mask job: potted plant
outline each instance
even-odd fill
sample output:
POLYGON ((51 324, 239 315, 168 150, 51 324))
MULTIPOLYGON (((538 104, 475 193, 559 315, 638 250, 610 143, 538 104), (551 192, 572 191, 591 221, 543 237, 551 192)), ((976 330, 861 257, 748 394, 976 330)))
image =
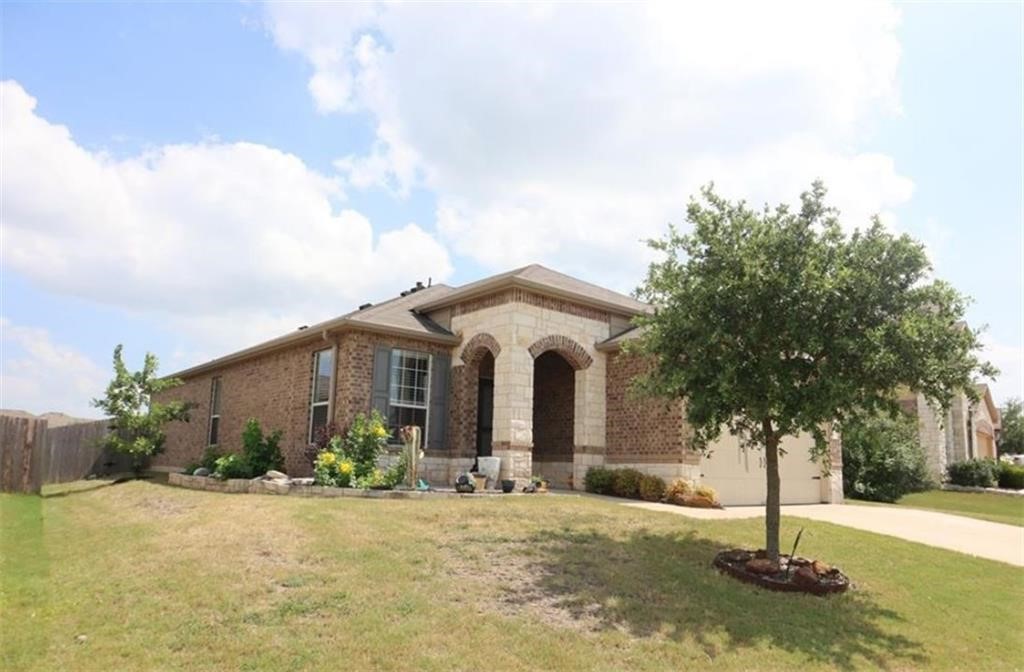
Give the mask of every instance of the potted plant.
POLYGON ((516 482, 514 479, 503 479, 501 482, 501 489, 503 493, 507 494, 513 492, 515 488, 516 482))
POLYGON ((549 481, 540 475, 535 475, 531 477, 531 482, 534 486, 537 492, 548 492, 549 481))
POLYGON ((455 490, 459 493, 473 493, 475 490, 475 480, 470 472, 463 472, 458 475, 455 480, 455 490))

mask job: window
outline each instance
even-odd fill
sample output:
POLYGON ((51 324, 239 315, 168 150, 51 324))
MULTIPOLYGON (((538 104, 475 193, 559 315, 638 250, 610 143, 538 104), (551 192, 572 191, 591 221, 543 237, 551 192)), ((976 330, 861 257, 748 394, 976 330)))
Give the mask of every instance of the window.
POLYGON ((393 439, 397 441, 398 429, 407 425, 415 425, 421 427, 424 436, 427 436, 430 368, 431 359, 428 354, 397 349, 392 351, 391 363, 388 423, 393 439))
POLYGON ((313 360, 313 378, 311 394, 309 440, 312 443, 318 430, 327 424, 330 411, 331 393, 333 378, 333 350, 329 349, 314 353, 313 360))
POLYGON ((208 442, 209 445, 218 445, 220 413, 221 379, 218 377, 213 377, 211 384, 210 418, 208 442))

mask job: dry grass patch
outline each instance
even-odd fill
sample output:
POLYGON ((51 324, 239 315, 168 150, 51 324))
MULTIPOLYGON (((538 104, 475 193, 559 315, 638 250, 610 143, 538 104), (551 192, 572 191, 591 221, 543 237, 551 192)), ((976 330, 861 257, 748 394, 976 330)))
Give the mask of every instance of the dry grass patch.
MULTIPOLYGON (((709 563, 720 548, 755 544, 762 537, 759 521, 706 522, 648 512, 592 499, 553 496, 438 501, 338 500, 208 493, 135 482, 54 498, 0 497, 0 668, 7 670, 282 670, 342 667, 353 669, 664 670, 714 665, 722 669, 902 669, 969 664, 972 669, 1012 669, 1024 665, 1017 607, 1024 596, 1024 572, 1016 568, 826 524, 808 523, 801 550, 841 565, 859 584, 859 589, 838 599, 770 594, 719 576, 709 563)), ((797 526, 784 521, 783 534, 792 536, 797 526)))

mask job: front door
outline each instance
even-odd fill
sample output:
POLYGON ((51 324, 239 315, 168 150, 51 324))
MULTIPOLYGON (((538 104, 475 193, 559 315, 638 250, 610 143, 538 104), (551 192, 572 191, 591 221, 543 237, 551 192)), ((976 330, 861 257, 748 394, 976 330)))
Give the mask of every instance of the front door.
POLYGON ((477 412, 477 456, 491 456, 492 450, 493 406, 494 379, 480 378, 478 389, 477 412))

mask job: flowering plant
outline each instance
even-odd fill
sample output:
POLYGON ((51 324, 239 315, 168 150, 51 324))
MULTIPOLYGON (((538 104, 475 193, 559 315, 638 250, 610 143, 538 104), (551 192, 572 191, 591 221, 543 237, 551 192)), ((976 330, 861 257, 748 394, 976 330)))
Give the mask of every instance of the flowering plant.
POLYGON ((339 487, 347 487, 351 485, 354 468, 352 461, 329 450, 319 453, 314 463, 314 482, 319 485, 325 485, 339 487))

